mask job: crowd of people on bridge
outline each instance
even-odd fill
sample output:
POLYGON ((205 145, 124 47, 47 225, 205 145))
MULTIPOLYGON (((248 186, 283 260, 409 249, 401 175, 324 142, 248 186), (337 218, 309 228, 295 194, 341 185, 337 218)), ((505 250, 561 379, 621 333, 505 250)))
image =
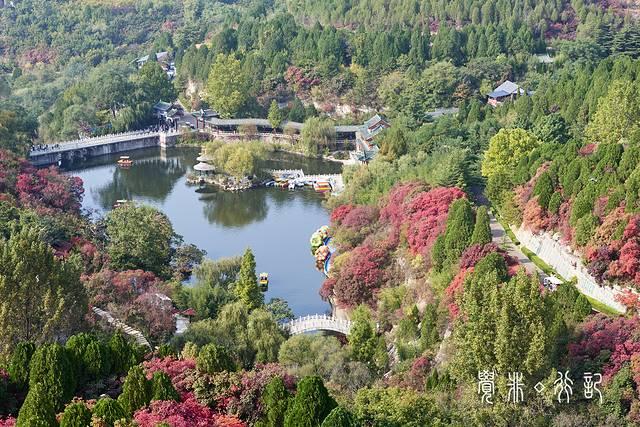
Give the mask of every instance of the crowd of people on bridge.
POLYGON ((51 150, 52 149, 56 149, 60 147, 60 144, 55 143, 57 144, 35 144, 30 147, 30 152, 45 151, 51 150))

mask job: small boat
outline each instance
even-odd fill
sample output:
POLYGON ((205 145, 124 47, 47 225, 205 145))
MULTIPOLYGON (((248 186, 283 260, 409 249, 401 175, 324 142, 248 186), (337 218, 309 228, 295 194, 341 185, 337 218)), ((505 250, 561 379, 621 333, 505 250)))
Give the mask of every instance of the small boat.
POLYGON ((268 273, 264 272, 261 272, 259 276, 259 280, 260 290, 265 293, 268 289, 268 285, 269 281, 268 277, 268 273))
POLYGON ((316 181, 313 186, 315 191, 322 192, 332 191, 331 190, 331 184, 327 181, 316 181))
POLYGON ((117 162, 118 165, 122 167, 128 167, 132 165, 133 164, 133 160, 131 160, 129 156, 121 156, 119 160, 117 162))
POLYGON ((296 187, 296 185, 295 181, 290 181, 288 184, 288 189, 291 190, 295 189, 296 187))
POLYGON ((113 206, 114 209, 120 207, 128 202, 128 200, 122 199, 118 199, 120 200, 116 200, 115 204, 113 206))

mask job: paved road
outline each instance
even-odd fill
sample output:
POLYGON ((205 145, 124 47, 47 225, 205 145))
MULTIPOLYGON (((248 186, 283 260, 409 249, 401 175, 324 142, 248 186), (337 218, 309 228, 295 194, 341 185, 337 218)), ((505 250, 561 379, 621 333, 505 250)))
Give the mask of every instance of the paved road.
POLYGON ((492 237, 492 241, 502 248, 506 250, 509 255, 517 259, 521 265, 523 265, 528 273, 532 274, 536 273, 542 278, 546 276, 513 242, 502 226, 496 219, 490 211, 489 215, 490 219, 490 225, 492 237))

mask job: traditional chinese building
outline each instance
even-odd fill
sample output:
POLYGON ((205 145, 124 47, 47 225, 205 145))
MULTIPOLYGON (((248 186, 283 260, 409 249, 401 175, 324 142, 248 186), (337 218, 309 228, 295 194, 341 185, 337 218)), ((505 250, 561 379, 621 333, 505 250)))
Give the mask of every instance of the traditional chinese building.
POLYGON ((391 126, 381 114, 377 114, 368 120, 361 126, 358 127, 355 133, 356 140, 355 145, 355 156, 358 161, 367 162, 373 159, 379 150, 379 147, 373 142, 376 136, 385 129, 391 126))
POLYGON ((487 103, 495 107, 507 101, 514 100, 517 96, 530 94, 522 88, 517 84, 507 80, 496 88, 490 93, 488 95, 488 99, 487 103))

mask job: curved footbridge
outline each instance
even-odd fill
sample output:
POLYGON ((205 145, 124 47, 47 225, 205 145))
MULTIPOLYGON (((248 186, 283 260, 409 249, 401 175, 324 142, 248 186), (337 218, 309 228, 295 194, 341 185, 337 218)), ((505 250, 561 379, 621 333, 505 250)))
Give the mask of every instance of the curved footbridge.
POLYGON ((326 331, 330 331, 348 335, 352 326, 352 322, 349 320, 336 318, 332 316, 315 314, 316 315, 311 315, 300 317, 282 325, 283 329, 287 330, 292 335, 302 334, 307 332, 326 331))

